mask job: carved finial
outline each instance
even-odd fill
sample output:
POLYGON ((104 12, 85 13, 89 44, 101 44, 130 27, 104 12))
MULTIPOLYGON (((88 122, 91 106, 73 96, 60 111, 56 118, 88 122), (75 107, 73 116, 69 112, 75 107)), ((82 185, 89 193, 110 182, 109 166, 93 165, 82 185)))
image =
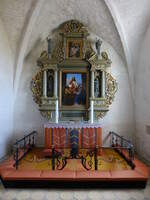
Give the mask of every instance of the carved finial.
POLYGON ((48 47, 48 55, 52 54, 51 53, 51 40, 50 36, 47 37, 48 47))
POLYGON ((102 58, 102 60, 108 60, 109 58, 108 59, 108 54, 106 52, 102 52, 101 54, 102 58))
POLYGON ((99 54, 100 56, 100 50, 102 42, 100 39, 97 39, 95 44, 98 56, 99 54))
POLYGON ((40 59, 46 59, 48 56, 47 51, 45 50, 43 51, 42 52, 40 56, 40 59))
POLYGON ((102 61, 108 64, 109 67, 111 63, 111 60, 109 58, 107 53, 105 52, 103 52, 101 53, 102 61))

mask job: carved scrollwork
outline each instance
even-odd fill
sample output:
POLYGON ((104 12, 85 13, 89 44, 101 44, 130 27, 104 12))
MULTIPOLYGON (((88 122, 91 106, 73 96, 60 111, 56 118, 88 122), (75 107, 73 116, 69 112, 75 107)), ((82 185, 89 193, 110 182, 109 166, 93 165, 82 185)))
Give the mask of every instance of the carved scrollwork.
POLYGON ((40 111, 41 115, 45 118, 49 120, 51 119, 51 111, 40 111))
POLYGON ((102 52, 101 55, 101 61, 100 59, 101 66, 105 66, 110 67, 111 63, 112 63, 108 56, 109 55, 105 52, 102 52))
MULTIPOLYGON (((99 81, 98 86, 99 92, 97 89, 97 96, 95 90, 94 91, 93 99, 94 103, 94 111, 97 118, 102 118, 106 113, 109 109, 107 108, 110 106, 114 99, 115 94, 117 90, 117 85, 116 81, 109 72, 109 68, 111 64, 111 60, 109 58, 107 53, 105 52, 100 53, 96 53, 92 47, 91 41, 87 39, 88 33, 87 28, 80 22, 76 20, 71 20, 66 22, 60 26, 59 32, 61 36, 58 40, 55 47, 52 52, 47 51, 43 51, 37 61, 38 66, 41 68, 32 79, 31 86, 34 101, 40 106, 41 114, 48 119, 50 119, 52 113, 56 107, 56 98, 53 91, 52 95, 48 93, 48 88, 46 83, 44 86, 43 76, 43 72, 50 70, 59 71, 61 67, 67 69, 67 68, 72 70, 72 66, 78 66, 82 65, 86 63, 88 72, 91 71, 92 75, 94 72, 94 80, 99 81), (73 40, 78 40, 77 44, 79 44, 80 50, 82 53, 80 57, 71 58, 69 53, 70 49, 69 42, 70 37, 73 40), (42 90, 45 91, 43 88, 47 88, 47 95, 42 94, 42 90)), ((50 78, 51 77, 47 75, 47 84, 50 78)), ((53 88, 51 82, 49 88, 53 88)), ((94 83, 96 86, 96 81, 94 83)), ((54 83, 54 76, 53 81, 54 83)))
POLYGON ((42 98, 41 101, 42 105, 46 105, 55 106, 56 104, 55 98, 54 100, 52 99, 46 98, 42 98))
POLYGON ((58 41, 58 43, 57 43, 55 48, 54 49, 52 53, 52 57, 53 59, 58 61, 60 64, 64 59, 64 48, 63 41, 58 41))
POLYGON ((61 29, 62 32, 67 33, 78 33, 76 32, 80 33, 78 32, 84 33, 82 32, 87 33, 88 32, 86 27, 80 22, 76 20, 71 20, 67 22, 64 23, 66 24, 62 24, 61 29))
POLYGON ((41 68, 45 67, 45 63, 46 64, 48 59, 48 55, 47 51, 44 50, 41 54, 37 61, 37 65, 41 68))
POLYGON ((98 100, 96 101, 94 101, 94 106, 97 106, 101 107, 106 105, 105 100, 102 101, 98 100))
POLYGON ((97 54, 93 51, 91 51, 91 55, 88 59, 88 60, 92 67, 91 68, 91 72, 92 70, 94 71, 98 70, 105 71, 107 70, 105 69, 111 65, 111 61, 108 57, 107 53, 106 52, 102 52, 101 55, 102 58, 99 60, 97 54))
POLYGON ((98 119, 103 118, 106 114, 106 112, 104 111, 98 111, 100 112, 96 112, 96 118, 98 119))
POLYGON ((86 40, 85 43, 85 58, 90 61, 93 62, 91 61, 95 58, 96 54, 91 45, 90 41, 86 40))
POLYGON ((112 104, 113 100, 114 100, 115 94, 117 90, 117 83, 115 79, 110 75, 112 74, 106 73, 106 103, 107 107, 112 104))
POLYGON ((35 102, 35 104, 36 102, 39 106, 41 102, 42 90, 42 71, 38 71, 34 77, 32 79, 31 84, 31 88, 33 96, 33 98, 35 102))

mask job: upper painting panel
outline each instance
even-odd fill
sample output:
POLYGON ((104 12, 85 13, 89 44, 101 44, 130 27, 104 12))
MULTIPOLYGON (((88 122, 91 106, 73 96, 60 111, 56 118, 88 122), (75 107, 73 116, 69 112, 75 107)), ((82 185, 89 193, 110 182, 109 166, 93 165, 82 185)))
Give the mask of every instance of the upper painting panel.
POLYGON ((66 52, 66 58, 71 59, 82 59, 83 55, 83 43, 82 39, 67 39, 67 43, 66 47, 67 45, 66 52))

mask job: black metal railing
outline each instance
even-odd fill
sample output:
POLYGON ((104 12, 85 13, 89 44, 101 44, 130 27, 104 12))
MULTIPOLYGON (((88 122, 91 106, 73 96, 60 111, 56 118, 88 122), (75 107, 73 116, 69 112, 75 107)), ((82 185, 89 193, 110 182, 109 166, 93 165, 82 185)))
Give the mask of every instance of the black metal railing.
POLYGON ((111 147, 116 149, 125 159, 132 168, 133 169, 135 168, 135 164, 133 163, 134 157, 134 147, 130 140, 125 139, 123 136, 121 136, 114 132, 111 132, 109 133, 111 137, 110 143, 111 147), (126 152, 128 152, 128 157, 126 153, 126 152))
POLYGON ((85 150, 87 151, 85 156, 79 153, 73 156, 72 155, 72 149, 70 148, 65 148, 65 150, 70 150, 70 155, 63 155, 64 148, 60 148, 58 149, 54 147, 54 144, 52 147, 51 163, 52 165, 52 170, 56 170, 54 169, 60 170, 64 169, 65 165, 66 166, 68 158, 69 159, 80 159, 83 166, 86 170, 91 170, 93 165, 94 165, 94 169, 97 170, 98 168, 98 151, 99 149, 97 145, 96 147, 89 149, 91 148, 82 148, 79 150, 85 150), (92 159, 94 156, 94 160, 92 159), (87 158, 88 156, 88 160, 87 158))
MULTIPOLYGON (((110 146, 99 146, 95 144, 95 146, 90 148, 86 148, 82 147, 74 154, 72 154, 72 145, 71 147, 57 148, 53 145, 52 145, 50 158, 51 157, 52 170, 63 170, 67 163, 68 158, 69 159, 80 159, 83 166, 86 170, 92 170, 90 169, 98 170, 99 157, 98 159, 99 152, 101 152, 105 149, 113 149, 119 153, 127 162, 131 167, 133 169, 135 168, 134 159, 134 148, 132 143, 128 140, 114 132, 110 132, 109 134, 110 140, 110 146), (64 152, 63 154, 64 150, 69 150, 70 154, 67 154, 67 156, 64 152), (86 154, 80 153, 80 149, 82 152, 82 149, 85 150, 86 154)), ((35 144, 35 136, 38 132, 34 131, 29 134, 25 136, 21 139, 16 141, 16 142, 13 147, 14 147, 14 155, 15 165, 16 169, 18 169, 19 161, 25 156, 27 152, 33 148, 35 144)))
POLYGON ((87 152, 86 155, 79 154, 79 153, 72 157, 72 155, 70 152, 70 155, 68 156, 63 155, 63 150, 66 149, 70 150, 71 153, 72 151, 72 149, 68 147, 63 148, 59 148, 59 151, 57 151, 57 147, 56 149, 53 144, 52 149, 52 155, 51 159, 52 163, 52 170, 58 169, 61 170, 65 167, 67 163, 67 159, 80 159, 83 166, 86 170, 91 170, 93 165, 93 169, 98 170, 98 152, 103 150, 106 149, 113 149, 119 153, 127 162, 131 167, 133 169, 135 168, 134 159, 134 148, 132 143, 128 140, 114 132, 110 132, 109 135, 111 137, 111 141, 110 146, 103 146, 101 147, 96 145, 95 147, 91 148, 81 148, 80 150, 84 149, 87 152), (92 159, 93 157, 94 159, 94 160, 92 159))
POLYGON ((30 134, 26 135, 22 138, 18 140, 17 139, 13 146, 13 156, 14 154, 15 165, 16 169, 18 169, 19 161, 25 156, 27 152, 33 148, 35 144, 35 135, 38 133, 35 131, 31 132, 30 134))

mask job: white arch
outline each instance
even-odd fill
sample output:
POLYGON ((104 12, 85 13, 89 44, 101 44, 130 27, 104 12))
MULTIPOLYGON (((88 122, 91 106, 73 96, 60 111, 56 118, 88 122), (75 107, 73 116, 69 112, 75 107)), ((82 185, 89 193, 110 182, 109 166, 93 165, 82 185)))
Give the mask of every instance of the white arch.
POLYGON ((0 158, 1 158, 7 154, 9 149, 9 146, 12 140, 13 136, 13 120, 12 116, 13 110, 12 102, 13 98, 13 85, 12 87, 13 81, 13 58, 12 53, 9 42, 7 33, 5 29, 4 25, 1 19, 0 20, 0 92, 1 96, 0 101, 0 116, 1 128, 0 147, 0 158))
POLYGON ((37 18, 40 12, 40 10, 43 4, 44 0, 36 0, 30 15, 27 20, 23 29, 22 33, 24 33, 21 38, 18 50, 18 53, 16 61, 16 70, 14 76, 14 103, 15 101, 19 85, 19 83, 23 67, 23 63, 25 54, 29 40, 37 18))
MULTIPOLYGON (((22 36, 18 50, 18 53, 16 61, 16 69, 14 77, 14 102, 16 97, 19 85, 19 83, 23 67, 24 56, 26 51, 29 40, 35 23, 38 16, 40 12, 40 10, 45 0, 37 0, 35 3, 27 22, 26 22, 22 32, 24 33, 22 36)), ((124 34, 124 30, 120 21, 120 17, 114 5, 108 0, 104 0, 105 3, 114 21, 114 23, 120 36, 121 42, 122 42, 125 55, 127 63, 127 68, 128 72, 129 82, 131 90, 132 97, 134 98, 134 86, 133 88, 134 79, 132 63, 131 54, 129 50, 127 42, 125 32, 124 34)))
POLYGON ((134 75, 132 59, 130 50, 129 49, 127 41, 125 31, 124 33, 124 29, 120 20, 120 17, 118 11, 117 11, 115 6, 114 6, 113 2, 112 2, 109 0, 104 0, 106 5, 107 5, 108 9, 112 16, 118 32, 122 43, 126 59, 127 65, 128 76, 129 80, 129 84, 131 89, 131 93, 133 101, 134 102, 135 95, 134 82, 134 75))

